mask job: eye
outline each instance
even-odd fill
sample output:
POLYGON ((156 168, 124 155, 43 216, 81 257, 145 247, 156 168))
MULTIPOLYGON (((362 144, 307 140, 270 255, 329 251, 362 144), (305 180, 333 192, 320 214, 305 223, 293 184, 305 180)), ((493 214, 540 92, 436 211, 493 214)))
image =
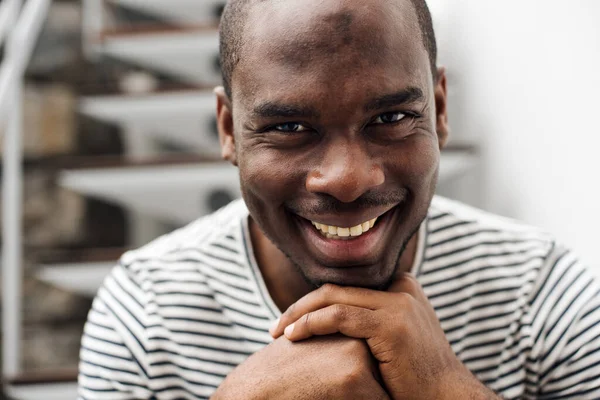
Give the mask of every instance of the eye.
POLYGON ((304 126, 304 125, 297 123, 290 122, 290 123, 279 124, 273 126, 273 130, 285 133, 291 133, 307 131, 309 129, 304 126))
POLYGON ((378 116, 373 122, 373 124, 392 124, 400 121, 404 119, 407 115, 401 112, 388 112, 390 113, 385 113, 378 116))

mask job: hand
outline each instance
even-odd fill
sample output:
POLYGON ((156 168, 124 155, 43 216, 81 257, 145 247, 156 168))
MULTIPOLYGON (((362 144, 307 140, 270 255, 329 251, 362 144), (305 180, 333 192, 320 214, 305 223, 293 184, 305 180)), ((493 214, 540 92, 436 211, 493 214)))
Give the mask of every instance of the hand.
POLYGON ((291 399, 297 400, 344 399, 389 399, 388 395, 377 380, 379 376, 377 365, 364 341, 338 335, 311 339, 298 343, 293 343, 284 337, 279 338, 259 352, 254 354, 232 371, 211 399, 276 399, 280 400, 291 399))
POLYGON ((440 325, 434 310, 416 279, 407 273, 395 281, 388 292, 349 287, 343 287, 327 284, 303 297, 290 307, 271 330, 273 337, 277 338, 284 334, 290 341, 299 342, 315 335, 327 335, 339 332, 345 336, 366 340, 372 354, 378 362, 381 375, 388 393, 394 399, 495 398, 491 392, 482 385, 458 359, 451 348, 440 325))

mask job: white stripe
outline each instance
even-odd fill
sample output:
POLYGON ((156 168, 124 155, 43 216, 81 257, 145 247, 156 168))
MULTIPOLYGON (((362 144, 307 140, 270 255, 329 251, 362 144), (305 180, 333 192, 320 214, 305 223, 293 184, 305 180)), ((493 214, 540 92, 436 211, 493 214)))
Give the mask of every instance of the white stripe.
MULTIPOLYGON (((81 349, 81 374, 98 375, 103 379, 80 377, 81 395, 91 399, 144 399, 156 391, 157 399, 191 399, 210 396, 226 374, 272 340, 268 332, 273 314, 264 301, 271 298, 247 261, 253 256, 247 252, 242 238, 249 238, 247 224, 248 211, 243 202, 237 201, 218 212, 122 257, 122 267, 116 267, 100 292, 89 314, 82 345, 105 355, 81 349), (152 376, 171 375, 147 382, 137 363, 130 357, 135 357, 152 376), (129 387, 117 381, 151 387, 147 390, 129 387), (115 389, 111 392, 92 392, 92 388, 115 389), (182 387, 158 393, 159 388, 182 387), (120 368, 133 374, 114 371, 110 368, 120 368), (138 341, 150 352, 145 353, 138 341), (85 362, 98 363, 98 368, 85 362)), ((549 236, 538 230, 436 197, 430 209, 429 217, 448 214, 428 221, 423 227, 431 230, 423 235, 424 260, 416 269, 449 340, 471 370, 480 371, 477 377, 495 389, 513 386, 499 394, 506 398, 535 398, 524 393, 565 389, 558 397, 593 388, 599 389, 577 398, 600 398, 600 379, 584 385, 576 383, 596 373, 599 367, 587 368, 600 359, 600 309, 580 321, 581 316, 599 304, 600 284, 596 281, 577 299, 565 315, 561 315, 592 275, 585 272, 571 288, 565 288, 583 268, 570 253, 557 262, 563 250, 559 245, 551 251, 553 243, 549 236), (538 382, 542 373, 571 352, 573 357, 547 377, 546 382, 538 382), (587 332, 567 346, 568 339, 589 328, 587 332), (580 368, 582 372, 564 380, 559 379, 580 368), (571 269, 560 279, 563 272, 572 264, 571 269), (548 329, 556 323, 547 339, 548 329), (591 350, 592 355, 580 359, 591 350)))

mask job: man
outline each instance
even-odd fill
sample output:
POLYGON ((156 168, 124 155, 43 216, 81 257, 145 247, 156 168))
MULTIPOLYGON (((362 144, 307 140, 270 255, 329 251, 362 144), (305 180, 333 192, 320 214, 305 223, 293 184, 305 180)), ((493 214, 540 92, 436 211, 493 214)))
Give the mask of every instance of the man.
POLYGON ((600 399, 600 284, 577 259, 543 232, 434 196, 441 150, 448 139, 445 70, 436 67, 436 46, 429 13, 423 0, 231 0, 221 23, 221 52, 225 86, 216 90, 219 129, 224 158, 238 166, 244 199, 125 256, 97 295, 81 344, 80 393, 81 399, 333 399, 517 399, 600 399))

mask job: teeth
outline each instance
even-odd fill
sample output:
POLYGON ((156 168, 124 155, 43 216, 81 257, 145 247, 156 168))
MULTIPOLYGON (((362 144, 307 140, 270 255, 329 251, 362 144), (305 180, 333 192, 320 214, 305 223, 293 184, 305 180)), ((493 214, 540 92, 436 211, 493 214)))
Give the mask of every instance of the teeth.
POLYGON ((350 235, 350 228, 337 228, 337 235, 341 237, 349 237, 350 235))
POLYGON ((360 225, 350 228, 350 235, 353 236, 360 236, 363 232, 362 225, 360 225))
POLYGON ((370 230, 374 225, 378 218, 375 218, 371 220, 355 226, 354 227, 344 228, 334 226, 330 226, 316 222, 312 221, 312 223, 322 234, 324 236, 330 239, 346 239, 350 237, 356 237, 360 236, 370 230))

